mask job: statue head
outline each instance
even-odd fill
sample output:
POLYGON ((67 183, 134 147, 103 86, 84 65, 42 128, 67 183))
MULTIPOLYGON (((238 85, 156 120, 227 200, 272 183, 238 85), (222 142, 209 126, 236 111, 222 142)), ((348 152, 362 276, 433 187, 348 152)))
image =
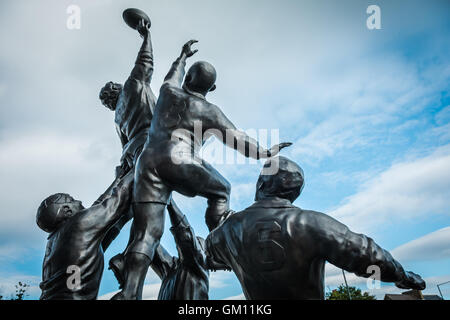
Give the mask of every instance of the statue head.
POLYGON ((217 76, 215 68, 209 63, 204 61, 198 61, 191 66, 187 73, 185 77, 184 83, 187 88, 195 92, 201 93, 202 95, 206 95, 210 91, 214 91, 216 88, 215 82, 217 76))
POLYGON ((42 202, 37 211, 36 220, 38 226, 43 230, 50 233, 54 231, 63 223, 68 219, 72 217, 77 213, 85 209, 82 205, 81 201, 76 200, 68 194, 58 193, 48 197, 42 202))
POLYGON ((304 173, 300 166, 291 160, 282 156, 273 158, 269 158, 264 165, 257 183, 255 199, 256 201, 276 197, 289 200, 291 203, 295 201, 300 194, 304 186, 304 173), (277 171, 273 169, 277 167, 277 171))
POLYGON ((115 111, 118 99, 120 94, 122 90, 122 85, 117 83, 111 82, 106 83, 104 87, 102 88, 100 92, 99 97, 103 105, 109 109, 113 111, 115 111))

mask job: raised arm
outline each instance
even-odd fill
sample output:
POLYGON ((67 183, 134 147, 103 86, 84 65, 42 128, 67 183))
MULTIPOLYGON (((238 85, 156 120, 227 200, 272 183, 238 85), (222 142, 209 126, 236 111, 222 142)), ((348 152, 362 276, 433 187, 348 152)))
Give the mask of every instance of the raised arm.
POLYGON ((380 280, 384 282, 392 282, 401 288, 406 288, 423 290, 425 287, 425 282, 417 275, 411 272, 406 272, 398 261, 395 260, 390 253, 379 246, 370 238, 362 234, 357 234, 351 231, 343 224, 324 214, 315 212, 307 212, 308 225, 311 226, 312 242, 317 245, 322 256, 329 262, 338 267, 362 277, 370 277, 374 272, 367 268, 371 266, 377 266, 380 270, 380 280))
POLYGON ((98 237, 101 238, 105 235, 107 230, 116 223, 123 214, 126 213, 130 205, 132 184, 134 180, 134 172, 131 171, 121 179, 116 179, 103 195, 94 203, 94 205, 80 213, 77 219, 80 227, 93 233, 98 237))
POLYGON ((101 203, 106 199, 110 197, 115 187, 116 189, 117 187, 127 173, 129 173, 130 169, 125 160, 121 165, 115 168, 116 178, 103 194, 98 197, 92 205, 91 207, 95 206, 101 203))
POLYGON ((229 147, 235 149, 246 157, 249 157, 254 159, 267 158, 274 156, 282 149, 291 145, 291 143, 282 143, 274 146, 268 150, 259 145, 257 141, 249 136, 244 132, 237 129, 234 125, 217 106, 211 105, 206 116, 208 118, 207 125, 209 129, 206 133, 206 137, 208 134, 213 135, 229 147))
POLYGON ((191 46, 195 43, 199 41, 195 40, 190 40, 183 46, 182 51, 180 55, 172 65, 169 71, 164 80, 163 86, 167 84, 178 87, 181 87, 185 73, 186 58, 193 56, 198 50, 192 51, 191 46))
POLYGON ((106 191, 98 197, 91 206, 92 207, 93 207, 103 202, 106 198, 110 197, 113 189, 116 188, 121 180, 120 178, 117 178, 117 172, 118 170, 116 166, 116 178, 112 183, 106 190, 106 191))
POLYGON ((121 131, 119 126, 117 124, 116 127, 116 131, 119 137, 122 147, 123 148, 128 143, 128 139, 125 134, 124 135, 122 131, 121 131))
POLYGON ((151 264, 151 267, 161 280, 166 277, 170 270, 174 267, 176 258, 172 256, 160 245, 156 249, 154 257, 151 264))
POLYGON ((130 77, 137 80, 146 82, 150 83, 154 68, 152 44, 150 32, 150 25, 146 24, 143 19, 139 23, 137 30, 144 39, 136 60, 135 65, 131 73, 130 77))
POLYGON ((186 217, 177 206, 172 199, 170 203, 167 207, 172 225, 171 230, 175 240, 180 259, 185 263, 189 265, 196 266, 200 264, 205 267, 206 263, 206 256, 204 251, 186 217))

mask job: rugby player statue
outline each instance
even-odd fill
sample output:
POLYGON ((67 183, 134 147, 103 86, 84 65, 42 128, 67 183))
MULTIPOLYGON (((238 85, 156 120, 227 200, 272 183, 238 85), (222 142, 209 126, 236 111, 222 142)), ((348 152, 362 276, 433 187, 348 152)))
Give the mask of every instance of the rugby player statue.
POLYGON ((284 157, 268 159, 257 182, 256 188, 255 203, 243 211, 231 215, 218 227, 209 234, 206 241, 207 251, 212 260, 228 266, 234 271, 242 286, 245 297, 250 300, 277 299, 291 300, 324 299, 324 274, 326 262, 362 277, 371 277, 369 266, 377 266, 380 270, 380 280, 384 282, 394 282, 398 288, 423 290, 426 284, 419 275, 404 270, 401 264, 392 257, 390 253, 379 246, 370 238, 362 234, 354 233, 346 226, 324 213, 302 209, 293 205, 304 187, 304 172, 295 162, 284 157), (278 167, 277 173, 273 174, 273 167, 278 167))
MULTIPOLYGON (((128 9, 123 12, 123 17, 125 21, 131 28, 136 29, 143 39, 142 44, 133 68, 128 78, 125 82, 123 86, 119 83, 109 82, 101 89, 99 97, 103 105, 115 113, 115 124, 117 132, 123 148, 120 166, 116 167, 116 179, 120 179, 128 170, 134 170, 137 159, 143 149, 151 123, 152 115, 156 100, 155 96, 150 86, 154 68, 152 44, 150 30, 151 23, 149 17, 142 11, 138 9, 128 9)), ((108 232, 103 241, 103 249, 106 250, 111 243, 118 235, 123 226, 132 218, 132 211, 127 208, 127 211, 108 232)))
POLYGON ((424 289, 425 283, 420 276, 404 270, 399 262, 367 236, 350 231, 345 225, 322 213, 298 208, 292 204, 303 190, 304 172, 295 162, 281 156, 274 158, 280 150, 292 144, 282 143, 266 149, 236 127, 217 106, 207 101, 206 94, 216 89, 216 70, 210 63, 202 61, 194 63, 185 75, 186 60, 198 51, 191 49, 196 40, 188 41, 165 77, 157 101, 150 87, 153 70, 153 60, 149 17, 138 9, 129 9, 124 12, 124 21, 140 33, 144 40, 134 67, 124 86, 110 82, 101 90, 100 99, 104 105, 115 112, 115 121, 123 149, 121 161, 115 180, 105 193, 88 209, 69 195, 60 193, 49 197, 42 202, 37 213, 37 224, 43 230, 50 233, 43 265, 42 299, 96 299, 103 269, 103 253, 126 222, 133 218, 129 242, 123 254, 119 254, 109 261, 122 289, 112 298, 118 300, 141 300, 145 277, 150 265, 163 281, 159 299, 208 299, 209 281, 209 269, 232 269, 237 276, 247 299, 324 299, 324 267, 326 262, 363 277, 369 277, 368 267, 376 265, 380 268, 381 281, 394 282, 399 288, 424 289), (255 204, 237 214, 229 206, 231 185, 217 170, 200 157, 199 149, 212 136, 247 157, 258 159, 268 158, 257 183, 255 204), (210 233, 205 242, 196 236, 193 229, 171 198, 173 191, 189 197, 201 196, 207 199, 205 221, 210 233), (163 233, 166 207, 168 208, 179 256, 174 258, 159 245, 163 233), (80 281, 70 282, 72 272, 78 272, 80 281))

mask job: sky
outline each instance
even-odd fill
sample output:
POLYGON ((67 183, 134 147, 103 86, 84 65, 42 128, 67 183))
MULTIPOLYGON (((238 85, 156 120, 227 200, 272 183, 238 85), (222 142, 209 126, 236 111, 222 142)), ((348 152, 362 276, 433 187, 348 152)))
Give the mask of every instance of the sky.
MULTIPOLYGON (((426 294, 438 294, 437 284, 450 281, 450 57, 450 2, 445 0, 417 1, 346 0, 342 1, 254 0, 245 1, 169 0, 165 1, 57 0, 5 0, 0 2, 0 150, 0 295, 9 296, 18 280, 30 284, 28 299, 37 299, 47 235, 35 224, 36 210, 42 200, 52 194, 65 191, 89 206, 109 185, 121 155, 121 146, 115 131, 113 113, 102 106, 98 98, 99 89, 108 81, 124 82, 129 75, 142 39, 122 21, 122 10, 131 7, 141 8, 151 17, 155 67, 151 87, 157 96, 165 74, 187 40, 196 39, 198 52, 187 64, 204 59, 213 64, 218 72, 217 88, 207 99, 220 107, 236 126, 253 134, 267 147, 278 140, 294 142, 281 153, 297 162, 304 169, 306 185, 295 203, 299 207, 323 212, 348 225, 351 230, 368 235, 389 252, 406 268, 423 276, 427 283, 426 294), (366 23, 368 5, 379 5, 381 16, 381 29, 368 30, 366 23), (67 9, 71 4, 80 7, 80 29, 69 29, 67 9)), ((216 141, 209 141, 202 153, 232 184, 231 205, 234 210, 243 210, 253 203, 256 181, 263 163, 236 157, 232 164, 221 161, 229 152, 216 141)), ((242 290, 235 276, 228 272, 215 272, 210 277, 210 295, 212 299, 242 298, 242 290)), ((205 199, 187 198, 174 194, 175 199, 200 237, 208 236, 204 221, 205 199)), ((402 292, 391 284, 382 284, 381 288, 371 289, 366 280, 347 273, 349 283, 381 298, 387 293, 402 292)), ((112 272, 105 268, 99 294, 103 300, 119 288, 112 272)), ((105 255, 105 263, 126 246, 130 229, 128 224, 105 255)), ((341 270, 327 264, 325 284, 328 291, 344 282, 341 270)), ((143 298, 156 299, 160 279, 150 270, 147 275, 143 298)), ((161 244, 172 254, 177 255, 167 222, 161 244)), ((445 298, 450 300, 450 284, 440 287, 445 298)))

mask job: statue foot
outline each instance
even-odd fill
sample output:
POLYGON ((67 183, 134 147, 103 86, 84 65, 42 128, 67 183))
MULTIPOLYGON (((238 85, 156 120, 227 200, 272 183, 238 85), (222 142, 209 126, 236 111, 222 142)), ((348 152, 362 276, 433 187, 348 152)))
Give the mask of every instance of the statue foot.
POLYGON ((119 284, 119 289, 122 289, 124 284, 124 258, 123 254, 117 254, 117 255, 111 258, 109 262, 109 269, 112 270, 119 284))

